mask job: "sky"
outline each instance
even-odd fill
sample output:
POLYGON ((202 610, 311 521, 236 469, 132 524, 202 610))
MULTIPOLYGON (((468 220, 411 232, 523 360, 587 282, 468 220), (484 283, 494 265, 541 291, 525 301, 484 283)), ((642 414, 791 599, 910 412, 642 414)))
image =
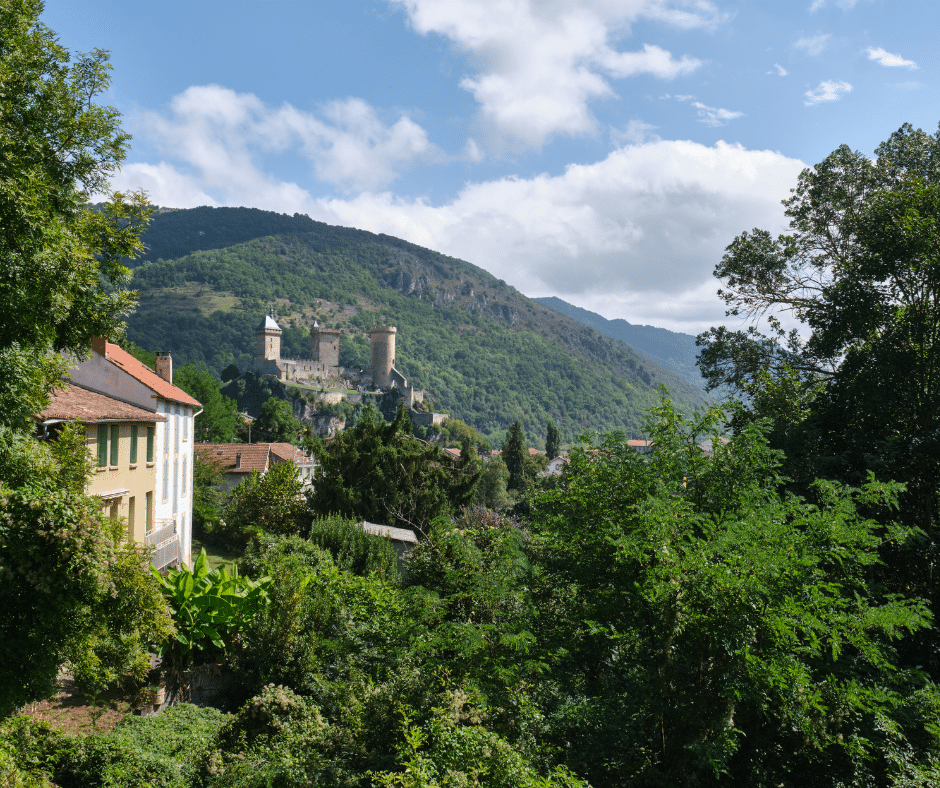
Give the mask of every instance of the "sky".
POLYGON ((781 205, 801 172, 843 144, 868 155, 905 122, 933 133, 940 119, 936 34, 940 28, 940 3, 917 0, 371 0, 329 3, 306 0, 155 0, 137 4, 113 0, 47 0, 41 19, 70 51, 110 50, 112 85, 101 101, 118 109, 133 139, 127 161, 111 183, 116 190, 145 189, 154 204, 171 207, 242 206, 307 215, 322 222, 387 233, 478 265, 532 297, 553 295, 606 316, 693 333, 727 322, 712 272, 734 237, 756 226, 777 233, 787 228, 781 205))

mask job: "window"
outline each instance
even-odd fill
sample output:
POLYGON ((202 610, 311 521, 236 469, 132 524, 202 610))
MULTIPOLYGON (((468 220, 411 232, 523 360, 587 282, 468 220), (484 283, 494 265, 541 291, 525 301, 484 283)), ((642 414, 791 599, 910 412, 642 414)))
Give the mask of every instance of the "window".
POLYGON ((174 458, 173 469, 173 510, 174 516, 177 512, 179 495, 178 491, 179 475, 179 462, 178 458, 174 458))
POLYGON ((163 502, 166 502, 168 497, 169 475, 169 461, 165 458, 164 462, 163 473, 163 485, 162 498, 163 502))
POLYGON ((154 460, 154 448, 155 428, 151 426, 147 426, 147 462, 151 464, 154 460))
POLYGON ((187 484, 187 459, 184 455, 182 462, 181 492, 182 496, 186 494, 187 484))
POLYGON ((115 424, 116 425, 111 425, 110 432, 111 447, 110 448, 110 465, 117 466, 119 457, 119 425, 115 424))
POLYGON ((98 467, 106 467, 108 463, 108 426, 103 424, 99 424, 97 434, 97 463, 98 467))
POLYGON ((182 427, 183 431, 182 440, 185 442, 188 438, 188 411, 185 407, 182 410, 182 427))
POLYGON ((168 406, 166 409, 166 417, 167 417, 165 434, 164 449, 164 454, 168 456, 170 449, 170 442, 172 435, 172 414, 171 410, 168 406))
POLYGON ((180 433, 180 409, 178 406, 174 408, 175 436, 174 453, 179 453, 180 433))
POLYGON ((152 512, 153 506, 153 491, 147 491, 145 495, 145 532, 150 533, 153 528, 152 512))
POLYGON ((138 460, 138 425, 131 425, 130 458, 130 464, 136 464, 138 460))
POLYGON ((132 542, 134 539, 134 533, 136 509, 136 500, 135 496, 130 496, 128 502, 128 511, 127 522, 129 534, 129 538, 132 542))

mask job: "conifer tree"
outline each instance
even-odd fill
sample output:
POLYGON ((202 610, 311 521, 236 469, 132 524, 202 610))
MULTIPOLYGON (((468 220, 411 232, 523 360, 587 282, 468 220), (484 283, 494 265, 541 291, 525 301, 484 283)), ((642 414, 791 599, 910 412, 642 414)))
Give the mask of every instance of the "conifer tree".
POLYGON ((546 449, 546 454, 549 461, 559 456, 560 450, 560 437, 557 427, 553 421, 550 421, 547 426, 546 449))
POLYGON ((527 464, 528 450, 521 422, 517 421, 509 428, 502 452, 502 456, 509 472, 508 489, 520 491, 524 490, 528 484, 527 464))

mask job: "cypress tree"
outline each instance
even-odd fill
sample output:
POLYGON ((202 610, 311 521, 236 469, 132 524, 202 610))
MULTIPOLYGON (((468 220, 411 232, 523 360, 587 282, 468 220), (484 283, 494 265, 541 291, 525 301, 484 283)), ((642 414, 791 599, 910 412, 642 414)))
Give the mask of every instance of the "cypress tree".
POLYGON ((559 456, 560 450, 560 437, 557 427, 553 421, 550 421, 547 426, 546 449, 546 454, 549 461, 559 456))
POLYGON ((517 421, 509 428, 502 452, 502 456, 509 472, 508 489, 522 491, 527 485, 527 464, 528 450, 521 422, 517 421))

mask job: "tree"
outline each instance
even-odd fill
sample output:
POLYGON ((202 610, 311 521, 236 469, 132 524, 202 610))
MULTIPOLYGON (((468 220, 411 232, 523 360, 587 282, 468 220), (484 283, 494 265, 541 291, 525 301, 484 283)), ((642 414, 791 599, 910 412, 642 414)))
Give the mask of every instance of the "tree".
POLYGON ((134 295, 120 288, 130 273, 121 261, 143 250, 139 237, 150 213, 143 194, 115 195, 99 210, 90 209, 90 197, 107 191, 109 176, 119 167, 126 154, 129 137, 119 128, 119 115, 113 108, 96 105, 95 98, 109 87, 108 54, 98 49, 71 62, 68 52, 56 42, 54 33, 37 21, 43 6, 39 0, 10 0, 0 12, 0 89, 4 98, 0 107, 0 426, 27 428, 29 416, 41 410, 51 387, 69 363, 58 352, 86 353, 94 335, 117 339, 123 331, 122 317, 133 307, 134 295))
MULTIPOLYGON (((148 595, 148 580, 140 578, 142 556, 122 546, 117 531, 101 517, 100 506, 83 495, 75 461, 32 438, 32 417, 46 406, 50 392, 70 363, 61 351, 83 356, 95 335, 118 340, 136 295, 122 288, 129 274, 122 261, 142 251, 139 237, 150 213, 143 194, 113 194, 104 205, 92 210, 90 199, 107 191, 108 179, 125 158, 129 137, 120 130, 118 112, 94 102, 110 83, 107 54, 99 50, 70 61, 69 53, 56 42, 54 33, 37 21, 43 5, 38 0, 9 0, 0 7, 0 364, 0 715, 25 702, 45 697, 52 688, 58 668, 68 659, 78 663, 91 681, 135 665, 143 643, 169 625, 164 608, 148 595), (125 607, 125 600, 138 601, 140 607, 125 607)), ((82 442, 69 448, 79 456, 86 451, 82 442)))
POLYGON ((232 363, 223 369, 220 375, 222 382, 226 383, 236 379, 240 376, 240 371, 236 364, 232 363))
POLYGON ((507 486, 508 490, 521 491, 526 489, 531 480, 527 472, 528 449, 521 423, 517 420, 509 429, 503 446, 501 455, 509 473, 507 486))
POLYGON ((546 445, 546 456, 549 461, 559 456, 560 450, 560 438, 559 433, 554 421, 550 421, 547 426, 546 445))
POLYGON ((231 490, 224 509, 224 517, 227 529, 233 534, 245 539, 258 529, 274 534, 288 535, 300 533, 300 520, 303 510, 302 483, 299 478, 296 466, 290 461, 274 464, 263 476, 253 471, 246 480, 231 490))
POLYGON ((907 633, 929 627, 930 616, 921 600, 886 594, 872 578, 885 542, 911 540, 909 529, 868 519, 860 511, 890 512, 899 486, 870 480, 859 489, 821 481, 812 487, 814 502, 784 493, 779 454, 767 445, 763 425, 752 423, 722 444, 723 417, 717 410, 686 420, 666 400, 647 429, 653 444, 647 457, 633 451, 622 434, 609 435, 597 449, 577 448, 557 488, 536 500, 533 531, 547 571, 539 595, 540 620, 555 622, 540 633, 543 648, 559 653, 553 673, 565 684, 569 704, 552 739, 568 749, 567 763, 596 784, 667 785, 888 784, 904 769, 894 757, 930 768, 940 740, 926 731, 938 693, 920 670, 897 669, 892 644, 907 633), (713 438, 710 456, 698 447, 705 436, 713 438), (903 698, 918 697, 911 708, 903 698))
POLYGON ((878 147, 876 161, 843 145, 815 167, 802 172, 792 197, 784 201, 791 231, 776 238, 760 229, 734 239, 714 273, 726 283, 720 292, 732 315, 755 319, 768 313, 770 334, 716 328, 699 337, 701 369, 710 386, 729 385, 750 402, 753 417, 770 416, 776 420, 777 442, 791 450, 792 471, 805 483, 820 475, 860 484, 870 470, 908 484, 902 500, 906 517, 927 530, 935 523, 940 475, 940 371, 935 360, 940 354, 940 132, 931 136, 906 124, 878 147), (782 329, 781 313, 797 318, 806 327, 807 337, 782 329))
POLYGON ((190 365, 179 368, 174 375, 174 384, 193 396, 202 404, 202 412, 195 417, 194 430, 196 440, 217 443, 228 443, 237 441, 237 432, 242 422, 235 401, 221 394, 218 381, 208 372, 190 365))
POLYGON ((262 407, 260 416, 251 427, 259 440, 286 442, 297 444, 304 428, 294 416, 291 406, 287 401, 273 397, 266 401, 262 407))
POLYGON ((387 424, 371 404, 355 426, 342 432, 329 444, 317 450, 318 469, 313 491, 307 496, 313 513, 324 515, 334 514, 425 531, 434 518, 450 514, 472 502, 480 471, 478 461, 468 453, 455 463, 438 446, 425 444, 411 435, 411 419, 401 406, 393 422, 387 424))

